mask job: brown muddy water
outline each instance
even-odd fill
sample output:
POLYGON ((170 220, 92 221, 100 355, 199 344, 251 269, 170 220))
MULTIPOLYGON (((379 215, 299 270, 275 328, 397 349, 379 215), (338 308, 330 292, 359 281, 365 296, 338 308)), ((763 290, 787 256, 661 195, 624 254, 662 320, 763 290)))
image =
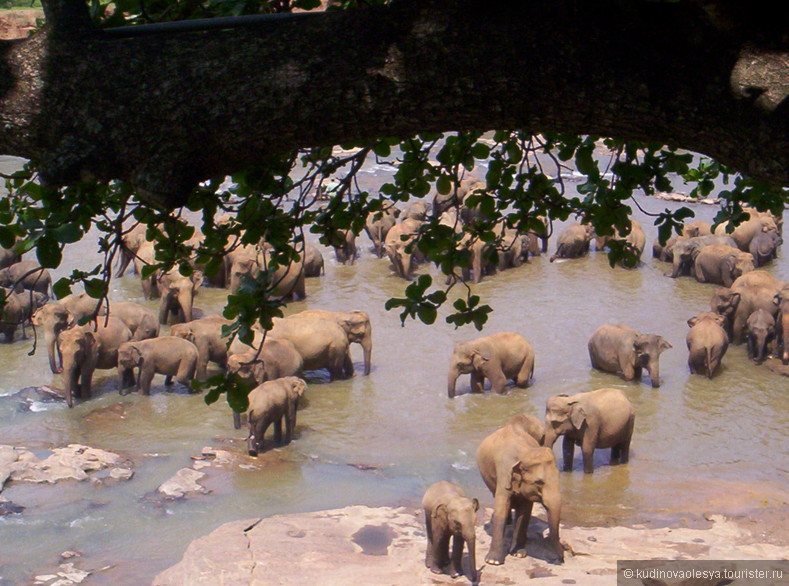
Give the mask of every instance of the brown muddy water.
MULTIPOLYGON (((361 309, 370 313, 374 329, 373 369, 369 376, 361 376, 361 349, 353 347, 357 373, 351 380, 329 383, 320 375, 307 377, 309 385, 293 443, 255 461, 210 480, 211 494, 161 504, 148 496, 208 445, 243 453, 245 432, 233 429, 227 404, 205 405, 202 396, 167 391, 158 376, 151 396, 119 395, 114 371, 100 371, 94 379, 94 397, 73 407, 35 405, 33 411, 20 411, 13 400, 0 398, 0 443, 43 450, 76 442, 122 453, 134 461, 134 479, 116 484, 62 482, 54 486, 8 484, 1 497, 27 507, 23 514, 0 517, 0 584, 28 583, 33 575, 56 565, 61 551, 76 550, 85 555, 78 567, 115 566, 90 578, 89 583, 147 584, 158 572, 178 561, 189 542, 232 520, 357 505, 417 505, 426 487, 441 478, 458 483, 488 507, 493 501, 479 477, 474 454, 481 440, 513 415, 524 411, 542 418, 546 399, 555 393, 573 393, 608 386, 624 389, 638 413, 629 465, 608 467, 606 450, 597 453, 595 474, 585 477, 577 450, 574 472, 561 474, 564 522, 583 524, 694 522, 704 512, 746 513, 786 506, 789 380, 748 361, 744 347, 730 347, 720 374, 711 380, 687 373, 686 319, 707 307, 713 286, 664 276, 670 266, 650 258, 653 222, 637 211, 649 238, 642 265, 638 270, 611 269, 601 252, 579 260, 549 263, 547 254, 524 266, 487 279, 473 289, 495 308, 484 333, 511 330, 523 334, 536 349, 535 381, 528 389, 512 388, 507 396, 467 394, 469 377, 461 377, 455 400, 446 397, 446 374, 453 343, 481 335, 472 328, 456 330, 440 320, 433 327, 411 322, 402 328, 396 313, 383 310, 386 299, 401 294, 405 284, 369 251, 366 235, 360 237, 361 258, 354 267, 337 266, 330 250, 323 249, 327 274, 307 281, 308 299, 288 306, 288 314, 308 308, 361 309), (662 387, 653 390, 648 381, 631 383, 591 369, 586 346, 589 335, 602 323, 626 323, 643 332, 662 334, 674 346, 661 357, 662 387)), ((43 343, 31 357, 32 340, 0 346, 0 396, 30 385, 63 385, 59 376, 50 374, 43 343)), ((88 239, 69 248, 57 277, 77 266, 90 267, 96 263, 95 240, 88 239)), ((130 274, 113 282, 111 300, 133 300, 155 309, 155 302, 143 301, 138 279, 130 274)), ((222 290, 202 288, 195 304, 208 312, 221 311, 225 294, 222 290)), ((678 204, 639 197, 642 208, 655 213, 678 204)), ((768 270, 789 280, 789 261, 784 253, 768 270)), ((694 206, 698 218, 711 220, 715 206, 694 206)))

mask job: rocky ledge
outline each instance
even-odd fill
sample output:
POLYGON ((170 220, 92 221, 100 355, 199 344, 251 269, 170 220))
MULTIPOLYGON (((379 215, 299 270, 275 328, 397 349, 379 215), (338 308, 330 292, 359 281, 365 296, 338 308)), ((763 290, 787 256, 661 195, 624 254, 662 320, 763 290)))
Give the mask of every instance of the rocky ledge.
MULTIPOLYGON (((343 509, 230 522, 190 544, 181 562, 158 575, 153 582, 155 586, 232 584, 236 586, 320 584, 324 586, 359 584, 409 585, 418 584, 460 584, 469 582, 431 573, 424 565, 426 539, 421 511, 403 508, 373 508, 354 506, 343 509)), ((595 528, 562 527, 562 539, 568 549, 564 565, 548 564, 542 534, 547 526, 541 520, 532 521, 529 533, 529 557, 521 559, 509 557, 503 566, 484 566, 484 557, 491 543, 487 525, 477 524, 477 565, 482 568, 480 582, 490 584, 520 584, 530 578, 540 578, 540 586, 572 584, 591 586, 609 586, 616 582, 616 560, 628 559, 782 559, 786 553, 785 544, 768 543, 764 536, 755 536, 734 521, 719 515, 711 515, 709 529, 626 527, 595 528)), ((485 511, 485 519, 490 519, 491 509, 485 511)))

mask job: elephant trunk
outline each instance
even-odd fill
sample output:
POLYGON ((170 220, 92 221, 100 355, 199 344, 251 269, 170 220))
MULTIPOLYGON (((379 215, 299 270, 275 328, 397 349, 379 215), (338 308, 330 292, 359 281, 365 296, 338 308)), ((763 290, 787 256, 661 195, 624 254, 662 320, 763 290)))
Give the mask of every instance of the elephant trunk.
POLYGON ((73 359, 67 360, 63 370, 65 373, 65 396, 68 407, 73 407, 73 397, 79 385, 80 370, 77 365, 77 361, 73 359))
POLYGON ((781 322, 783 351, 782 354, 782 363, 785 365, 789 364, 789 311, 784 311, 780 317, 781 322))
POLYGON ((558 435, 551 424, 546 424, 543 438, 542 445, 548 448, 552 449, 555 443, 558 438, 558 435))
POLYGON ((190 288, 185 291, 180 292, 178 296, 179 314, 184 323, 192 321, 193 295, 192 289, 190 288))
POLYGON ((448 375, 448 384, 447 389, 449 398, 455 398, 456 382, 459 375, 459 371, 455 368, 451 368, 448 375))
POLYGON ((646 368, 650 375, 651 383, 653 388, 658 388, 660 385, 659 367, 659 363, 657 358, 650 360, 646 368))
POLYGON ((45 340, 49 361, 51 371, 56 374, 62 372, 62 366, 58 365, 57 357, 58 353, 57 344, 57 332, 53 330, 47 329, 45 331, 45 340))
POLYGON ((169 294, 163 293, 160 298, 159 313, 159 324, 167 324, 167 320, 169 311, 170 298, 169 294))
POLYGON ((469 530, 464 532, 463 538, 465 542, 468 551, 469 567, 469 577, 472 584, 476 584, 478 581, 478 575, 476 562, 475 539, 475 532, 473 527, 469 530))
POLYGON ((362 340, 361 345, 363 349, 364 357, 364 374, 369 376, 371 369, 371 362, 372 342, 371 335, 367 334, 362 340))

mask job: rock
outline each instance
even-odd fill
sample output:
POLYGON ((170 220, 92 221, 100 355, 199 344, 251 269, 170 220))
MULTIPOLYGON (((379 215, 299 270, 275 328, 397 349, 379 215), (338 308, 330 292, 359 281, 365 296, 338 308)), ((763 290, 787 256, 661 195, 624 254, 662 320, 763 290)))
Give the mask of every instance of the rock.
POLYGON ((14 514, 20 514, 24 511, 25 507, 14 503, 10 501, 0 501, 0 517, 2 516, 14 514))
POLYGON ((47 404, 60 403, 65 404, 65 398, 61 392, 49 386, 36 386, 26 387, 11 395, 3 398, 14 401, 18 403, 18 410, 25 411, 37 410, 32 407, 36 404, 47 404))
POLYGON ((113 468, 110 472, 109 477, 115 480, 124 481, 129 480, 134 476, 134 471, 128 468, 113 468))
POLYGON ((206 488, 200 485, 197 481, 206 475, 204 473, 190 468, 183 468, 177 472, 174 476, 158 487, 157 491, 166 497, 175 499, 182 498, 188 493, 199 493, 204 494, 208 492, 206 488))

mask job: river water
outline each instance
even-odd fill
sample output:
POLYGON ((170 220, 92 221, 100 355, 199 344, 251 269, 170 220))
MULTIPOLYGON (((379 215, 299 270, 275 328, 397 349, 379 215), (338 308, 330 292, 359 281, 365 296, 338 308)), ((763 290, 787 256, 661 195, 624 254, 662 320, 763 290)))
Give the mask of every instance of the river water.
MULTIPOLYGON (((595 474, 583 475, 578 449, 573 473, 562 473, 563 521, 588 525, 627 523, 694 523, 706 512, 744 513, 786 506, 788 380, 748 361, 744 347, 730 347, 720 374, 711 380, 687 373, 686 319, 707 308, 713 286, 664 276, 670 266, 650 258, 655 232, 650 219, 636 212, 649 236, 642 266, 638 270, 611 269, 604 254, 550 264, 547 255, 485 280, 474 288, 494 309, 484 333, 509 330, 523 334, 536 348, 535 381, 528 389, 513 388, 507 396, 467 394, 468 376, 458 380, 458 396, 452 401, 445 396, 448 361, 454 342, 482 335, 469 327, 457 330, 441 320, 431 327, 409 321, 402 328, 396 313, 383 310, 387 298, 403 294, 404 282, 369 251, 366 235, 360 236, 361 259, 352 267, 338 266, 325 248, 326 276, 307 280, 308 299, 288 306, 287 314, 309 308, 366 310, 374 327, 373 369, 369 376, 361 376, 361 348, 352 347, 357 373, 351 380, 328 383, 323 376, 311 376, 294 442, 241 469, 213 478, 210 494, 162 504, 148 496, 208 445, 243 453, 245 430, 233 430, 229 408, 222 402, 207 407, 201 396, 167 391, 158 376, 151 396, 119 395, 114 371, 99 371, 94 379, 94 397, 69 409, 59 405, 34 412, 19 412, 11 400, 0 398, 0 443, 27 447, 37 451, 78 442, 131 457, 136 473, 131 481, 97 487, 90 482, 49 485, 8 484, 1 497, 27 507, 23 514, 0 517, 0 584, 27 583, 33 574, 56 565, 60 552, 76 549, 85 555, 79 567, 115 566, 90 578, 90 583, 147 583, 160 571, 178 561, 190 541, 231 520, 334 508, 353 504, 417 506, 426 487, 441 478, 456 482, 488 507, 493 503, 477 472, 474 453, 481 440, 513 415, 524 411, 542 418, 547 397, 610 386, 625 390, 637 412, 630 464, 611 468, 603 451, 597 453, 595 474), (589 335, 602 323, 626 323, 643 332, 661 334, 674 346, 661 357, 662 386, 658 388, 591 370, 586 346, 589 335)), ((0 346, 0 396, 30 385, 63 385, 60 377, 50 373, 43 343, 31 357, 32 340, 0 346)), ((92 239, 68 247, 57 279, 76 266, 91 267, 99 260, 92 239)), ((112 282, 111 300, 132 300, 154 309, 157 303, 143 300, 138 279, 130 274, 112 282)), ((226 292, 203 287, 195 304, 208 312, 221 311, 226 292)), ((654 213, 679 204, 638 196, 641 207, 654 213)), ((784 254, 767 270, 789 280, 789 261, 784 254)), ((695 205, 697 218, 711 220, 715 206, 695 205)))

